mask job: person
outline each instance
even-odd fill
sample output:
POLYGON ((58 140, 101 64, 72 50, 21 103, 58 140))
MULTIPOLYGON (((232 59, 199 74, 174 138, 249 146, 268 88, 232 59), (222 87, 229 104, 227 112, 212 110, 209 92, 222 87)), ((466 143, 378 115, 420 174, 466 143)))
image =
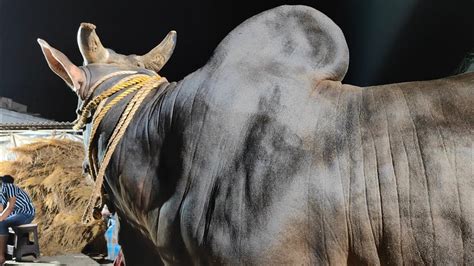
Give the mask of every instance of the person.
POLYGON ((7 250, 8 230, 9 227, 30 223, 33 219, 35 215, 35 210, 32 201, 26 192, 14 184, 13 185, 14 179, 11 175, 5 175, 1 177, 2 185, 1 184, 0 204, 0 265, 3 265, 5 261, 5 254, 7 250))

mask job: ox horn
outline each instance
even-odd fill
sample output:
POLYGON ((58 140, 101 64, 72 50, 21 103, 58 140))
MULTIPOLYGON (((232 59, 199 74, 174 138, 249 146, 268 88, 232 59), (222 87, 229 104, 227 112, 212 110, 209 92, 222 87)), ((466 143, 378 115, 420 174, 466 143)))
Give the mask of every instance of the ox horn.
POLYGON ((84 64, 99 63, 113 63, 123 65, 138 66, 158 72, 167 62, 173 53, 176 42, 177 33, 171 30, 162 42, 148 53, 142 56, 132 55, 127 56, 119 54, 110 49, 104 48, 98 36, 95 31, 96 26, 90 23, 81 23, 77 37, 79 49, 84 59, 84 64))
POLYGON ((97 63, 106 63, 108 59, 109 55, 108 49, 104 48, 100 40, 95 31, 96 27, 94 24, 88 23, 81 23, 80 27, 78 31, 77 38, 79 49, 82 55, 84 60, 84 64, 97 63))
POLYGON ((145 55, 139 56, 138 60, 144 64, 145 68, 153 70, 157 72, 165 65, 170 58, 174 50, 176 44, 177 34, 175 30, 169 32, 162 42, 145 55))

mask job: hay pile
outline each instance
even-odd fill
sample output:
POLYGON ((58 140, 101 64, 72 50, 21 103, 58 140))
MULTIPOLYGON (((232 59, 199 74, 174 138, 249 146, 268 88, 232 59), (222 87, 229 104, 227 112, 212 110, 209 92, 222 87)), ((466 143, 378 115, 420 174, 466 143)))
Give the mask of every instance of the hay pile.
POLYGON ((87 181, 82 175, 82 163, 84 156, 82 143, 68 140, 42 139, 34 143, 12 149, 18 155, 15 161, 0 162, 0 175, 9 174, 15 177, 15 184, 27 191, 34 203, 36 210, 36 216, 34 222, 38 223, 40 248, 41 253, 46 256, 70 253, 79 253, 89 243, 103 236, 105 226, 102 221, 94 221, 87 225, 81 224, 81 217, 93 188, 93 184, 87 181))

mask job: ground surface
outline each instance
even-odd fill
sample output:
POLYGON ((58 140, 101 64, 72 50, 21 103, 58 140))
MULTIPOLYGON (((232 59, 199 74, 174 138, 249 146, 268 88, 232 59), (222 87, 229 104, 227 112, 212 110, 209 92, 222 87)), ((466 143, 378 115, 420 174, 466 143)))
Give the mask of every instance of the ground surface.
POLYGON ((4 265, 19 265, 26 266, 30 265, 34 266, 51 265, 57 265, 80 266, 92 266, 105 265, 109 266, 113 263, 100 263, 96 261, 88 256, 83 254, 67 254, 69 255, 64 255, 45 257, 41 257, 35 261, 34 257, 24 257, 22 262, 8 261, 4 265))

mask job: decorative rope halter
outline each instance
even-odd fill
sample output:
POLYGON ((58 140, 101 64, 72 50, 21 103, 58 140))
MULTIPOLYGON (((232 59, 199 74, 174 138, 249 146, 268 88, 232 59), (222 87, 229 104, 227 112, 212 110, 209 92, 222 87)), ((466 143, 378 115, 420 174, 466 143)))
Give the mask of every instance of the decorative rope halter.
MULTIPOLYGON (((90 88, 90 95, 101 84, 110 78, 122 75, 129 74, 130 75, 122 79, 113 86, 103 92, 90 101, 85 103, 85 107, 81 108, 81 114, 76 120, 74 128, 77 130, 84 127, 92 112, 93 112, 92 127, 86 150, 91 172, 91 176, 95 179, 95 186, 85 210, 82 219, 82 223, 89 223, 93 218, 92 216, 94 207, 100 207, 102 199, 101 191, 106 169, 110 161, 115 149, 123 136, 134 115, 146 97, 152 90, 156 89, 163 83, 167 81, 165 78, 158 75, 152 76, 142 74, 138 74, 134 71, 119 71, 103 77, 90 88), (111 136, 108 141, 102 161, 97 169, 98 162, 95 161, 92 151, 92 144, 99 126, 101 122, 110 109, 135 91, 136 93, 128 103, 121 115, 119 121, 115 127, 111 136), (107 102, 105 101, 115 94, 114 98, 107 102)), ((161 93, 165 92, 162 89, 161 93)))

